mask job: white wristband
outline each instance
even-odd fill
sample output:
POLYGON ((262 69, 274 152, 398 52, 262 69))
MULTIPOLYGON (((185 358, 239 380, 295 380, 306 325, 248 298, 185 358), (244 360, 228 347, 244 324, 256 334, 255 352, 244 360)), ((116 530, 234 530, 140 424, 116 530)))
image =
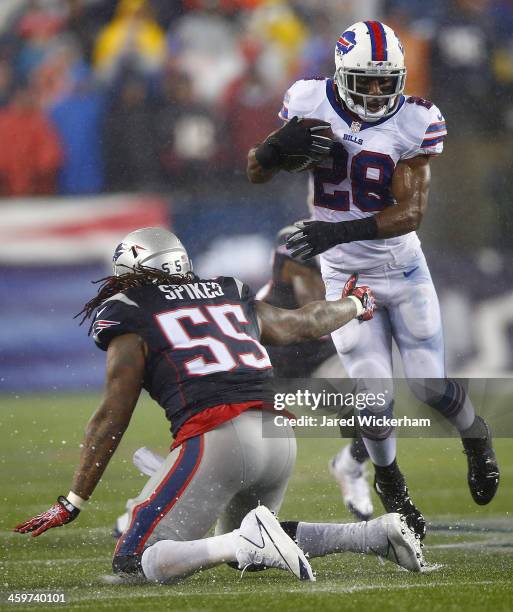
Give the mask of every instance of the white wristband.
POLYGON ((346 298, 352 300, 355 304, 357 308, 357 310, 356 317, 357 317, 363 314, 365 310, 363 306, 361 301, 355 296, 350 295, 346 298))
POLYGON ((67 496, 68 501, 79 510, 82 510, 85 504, 86 504, 86 500, 75 494, 74 492, 70 491, 67 496))

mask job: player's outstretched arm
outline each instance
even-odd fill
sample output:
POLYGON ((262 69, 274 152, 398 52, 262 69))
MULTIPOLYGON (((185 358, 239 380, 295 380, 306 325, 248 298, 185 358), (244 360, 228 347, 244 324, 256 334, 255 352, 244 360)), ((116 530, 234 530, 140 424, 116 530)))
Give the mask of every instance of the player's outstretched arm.
POLYGON ((113 339, 108 347, 105 388, 103 400, 87 425, 78 467, 73 478, 71 490, 67 497, 60 496, 57 502, 47 511, 16 526, 15 531, 22 533, 32 532, 34 537, 51 528, 61 526, 75 519, 78 515, 82 505, 92 494, 128 426, 142 387, 145 359, 145 342, 136 334, 127 334, 113 339))
POLYGON ((291 310, 277 308, 263 302, 256 301, 262 343, 270 345, 285 345, 319 338, 336 330, 355 318, 363 320, 368 320, 372 318, 375 308, 375 300, 370 287, 352 287, 348 293, 349 297, 334 301, 314 301, 299 309, 291 310))
POLYGON ((361 219, 333 223, 321 221, 308 221, 297 224, 298 230, 288 237, 286 245, 292 256, 305 261, 339 244, 356 241, 389 238, 405 234, 418 229, 427 205, 430 181, 429 156, 419 156, 408 160, 401 161, 397 166, 392 179, 392 192, 396 201, 396 205, 389 207, 375 215, 361 219))
POLYGON ((87 425, 79 463, 73 478, 72 491, 84 499, 88 499, 96 486, 128 426, 140 394, 144 377, 145 357, 145 343, 137 334, 127 334, 113 339, 110 343, 107 352, 106 376, 104 398, 87 425))

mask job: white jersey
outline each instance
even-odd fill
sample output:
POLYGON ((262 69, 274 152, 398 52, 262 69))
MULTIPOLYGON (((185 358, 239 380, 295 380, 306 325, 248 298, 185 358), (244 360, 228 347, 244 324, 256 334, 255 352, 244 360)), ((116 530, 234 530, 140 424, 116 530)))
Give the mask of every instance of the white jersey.
MULTIPOLYGON (((287 120, 295 116, 323 120, 331 124, 336 142, 332 157, 326 159, 312 172, 314 219, 334 222, 365 218, 396 204, 390 189, 393 174, 398 161, 422 155, 436 155, 442 153, 446 129, 445 121, 438 108, 430 102, 414 96, 401 96, 396 111, 391 115, 374 123, 358 122, 337 102, 332 79, 308 79, 295 82, 286 93, 280 118, 287 120)), ((365 270, 391 263, 398 264, 409 261, 420 249, 420 242, 415 231, 393 238, 354 242, 335 246, 321 256, 322 265, 348 271, 365 270)))

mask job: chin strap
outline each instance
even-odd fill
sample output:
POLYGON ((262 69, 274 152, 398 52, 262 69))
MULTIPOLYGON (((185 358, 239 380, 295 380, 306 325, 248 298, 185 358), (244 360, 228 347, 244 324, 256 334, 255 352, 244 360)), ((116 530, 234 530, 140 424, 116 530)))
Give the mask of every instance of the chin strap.
MULTIPOLYGON (((386 115, 386 104, 380 107, 384 109, 383 113, 378 116, 371 116, 361 117, 365 114, 365 110, 363 106, 359 104, 355 106, 354 101, 352 107, 346 102, 348 109, 353 113, 357 115, 362 122, 367 122, 371 123, 383 119, 386 115)), ((392 112, 392 107, 389 111, 392 112)))

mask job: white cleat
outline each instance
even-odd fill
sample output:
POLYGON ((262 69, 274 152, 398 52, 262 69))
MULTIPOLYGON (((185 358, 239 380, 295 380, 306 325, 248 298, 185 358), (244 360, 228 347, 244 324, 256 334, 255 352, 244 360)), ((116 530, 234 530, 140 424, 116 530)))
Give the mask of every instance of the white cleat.
POLYGON ((139 471, 146 475, 151 477, 156 472, 159 470, 164 460, 162 456, 145 447, 141 447, 134 452, 133 457, 133 462, 139 471))
POLYGON ((420 539, 408 526, 404 517, 397 513, 389 513, 368 522, 366 526, 368 551, 388 560, 412 572, 421 572, 425 566, 420 539))
POLYGON ((302 550, 297 545, 285 532, 281 527, 279 522, 268 508, 261 505, 251 511, 244 517, 239 530, 239 539, 236 557, 239 564, 239 569, 243 570, 249 566, 254 565, 286 570, 292 572, 298 579, 315 581, 312 569, 302 550))
POLYGON ((367 481, 364 466, 352 457, 350 451, 350 445, 343 448, 329 463, 329 470, 339 485, 341 490, 344 503, 347 509, 359 520, 366 521, 372 517, 373 511, 373 507, 370 487, 367 481))

